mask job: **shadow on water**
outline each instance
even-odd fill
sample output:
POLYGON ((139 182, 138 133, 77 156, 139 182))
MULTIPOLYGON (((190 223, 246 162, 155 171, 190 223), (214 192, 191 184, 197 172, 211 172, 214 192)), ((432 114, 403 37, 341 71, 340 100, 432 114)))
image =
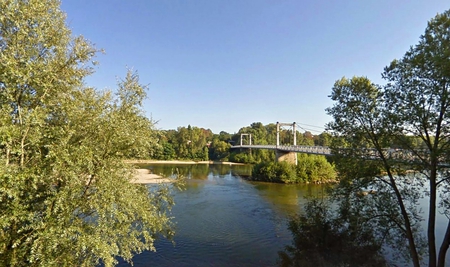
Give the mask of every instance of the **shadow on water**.
MULTIPOLYGON (((172 214, 176 223, 175 246, 169 241, 163 239, 156 241, 155 246, 158 252, 145 252, 132 258, 135 266, 276 266, 277 252, 291 242, 291 236, 286 224, 288 216, 299 211, 299 204, 304 201, 303 196, 320 191, 320 186, 314 185, 307 185, 301 186, 251 182, 241 178, 251 175, 251 166, 207 165, 198 165, 148 165, 144 166, 154 173, 172 176, 175 170, 187 178, 185 191, 175 192, 174 199, 176 204, 173 208, 172 214)), ((129 266, 124 262, 118 266, 129 266)))

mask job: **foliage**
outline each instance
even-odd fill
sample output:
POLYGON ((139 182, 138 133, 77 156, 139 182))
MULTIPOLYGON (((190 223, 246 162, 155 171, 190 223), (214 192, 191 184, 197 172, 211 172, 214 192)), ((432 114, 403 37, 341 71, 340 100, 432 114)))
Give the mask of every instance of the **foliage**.
POLYGON ((290 266, 312 266, 316 267, 329 266, 388 266, 381 254, 381 245, 374 237, 375 234, 370 224, 356 217, 340 216, 334 212, 328 203, 315 199, 308 202, 304 207, 303 213, 290 219, 288 227, 293 236, 293 241, 291 246, 286 246, 284 251, 279 251, 279 266, 287 267, 290 266))
POLYGON ((230 152, 229 153, 230 148, 230 144, 224 141, 219 140, 218 138, 214 138, 210 146, 209 153, 209 158, 213 160, 215 160, 228 161, 230 152))
POLYGON ((145 118, 140 106, 145 95, 145 87, 140 85, 136 74, 129 72, 124 80, 119 83, 117 94, 107 91, 101 92, 83 86, 83 79, 92 71, 90 63, 96 51, 82 36, 73 38, 65 23, 65 16, 60 9, 60 2, 55 0, 0 1, 0 34, 0 201, 0 266, 94 266, 101 263, 107 266, 115 265, 117 255, 129 261, 134 254, 146 250, 154 250, 153 241, 160 235, 172 236, 172 226, 166 211, 172 203, 167 187, 149 189, 145 186, 130 183, 134 175, 133 167, 123 163, 122 159, 129 156, 144 157, 155 144, 153 122, 145 118))
MULTIPOLYGON (((241 134, 251 134, 252 138, 252 144, 265 145, 276 144, 277 131, 276 124, 272 123, 264 126, 261 122, 255 122, 249 126, 241 128, 238 132, 231 137, 232 144, 240 144, 241 138, 241 134)), ((232 151, 229 157, 231 161, 243 163, 257 164, 263 162, 270 162, 275 160, 275 155, 274 151, 261 149, 253 150, 244 149, 232 151)), ((315 137, 312 133, 307 131, 303 134, 297 131, 296 134, 297 145, 304 145, 315 146, 316 140, 320 140, 321 144, 326 144, 326 136, 319 137, 315 137)), ((280 145, 292 145, 294 137, 293 138, 292 129, 280 129, 280 145)), ((243 144, 245 145, 249 144, 249 137, 243 136, 243 144)))
MULTIPOLYGON (((231 145, 241 144, 241 134, 251 134, 252 144, 258 144, 263 145, 272 144, 276 144, 276 124, 272 124, 264 125, 258 121, 249 126, 241 128, 238 133, 232 134, 222 131, 218 134, 214 134, 209 130, 192 126, 184 127, 180 127, 176 130, 170 130, 160 131, 158 146, 154 146, 156 151, 151 150, 147 157, 163 160, 179 159, 184 160, 202 160, 229 161, 242 163, 255 164, 262 162, 268 162, 276 160, 274 151, 261 149, 252 150, 246 149, 234 150, 230 150, 231 145)), ((332 136, 325 132, 318 135, 314 135, 308 131, 301 133, 296 131, 296 139, 298 145, 321 146, 329 146, 332 140, 332 136)), ((291 130, 281 129, 280 133, 280 144, 293 144, 293 136, 291 130)), ((243 144, 249 144, 250 140, 249 136, 243 135, 243 144)))
POLYGON ((263 162, 254 166, 252 173, 252 179, 258 181, 262 181, 282 183, 319 183, 335 181, 337 175, 334 169, 334 166, 329 163, 324 156, 298 154, 298 162, 297 166, 286 162, 263 162))
POLYGON ((365 206, 350 211, 364 211, 364 218, 376 218, 376 227, 380 229, 391 229, 391 238, 385 240, 396 240, 397 244, 406 241, 407 247, 401 246, 396 249, 405 249, 415 267, 420 265, 424 250, 423 246, 425 241, 428 266, 445 266, 445 258, 450 242, 450 219, 438 252, 436 248, 435 230, 437 213, 449 214, 450 208, 446 199, 449 187, 448 172, 444 167, 449 161, 450 99, 449 91, 450 79, 450 33, 450 11, 446 11, 430 21, 418 44, 410 48, 400 60, 394 60, 385 70, 382 77, 389 81, 384 87, 374 85, 365 77, 344 78, 336 82, 330 96, 336 105, 326 110, 335 120, 328 125, 336 137, 333 145, 337 168, 342 177, 340 185, 337 189, 337 194, 348 197, 346 202, 357 201, 354 197, 358 192, 369 189, 378 193, 370 198, 364 198, 365 206), (417 209, 417 202, 422 199, 427 199, 429 205, 426 223, 426 239, 421 235, 420 226, 423 220, 422 215, 417 209), (416 170, 414 175, 408 174, 407 170, 416 170), (385 175, 378 175, 381 169, 385 175))
POLYGON ((254 166, 252 173, 252 180, 258 181, 262 181, 282 183, 295 183, 296 179, 295 165, 290 164, 286 162, 271 162, 269 163, 261 163, 254 166))
POLYGON ((189 124, 188 127, 180 127, 176 130, 163 131, 161 134, 159 143, 163 146, 153 156, 153 158, 164 160, 176 159, 180 159, 200 161, 205 161, 209 160, 209 146, 213 135, 211 131, 196 127, 191 127, 189 124))
POLYGON ((312 155, 297 153, 298 160, 297 158, 298 163, 296 168, 297 180, 302 182, 315 183, 332 182, 336 181, 337 175, 333 165, 329 162, 327 160, 325 156, 316 155, 312 155))

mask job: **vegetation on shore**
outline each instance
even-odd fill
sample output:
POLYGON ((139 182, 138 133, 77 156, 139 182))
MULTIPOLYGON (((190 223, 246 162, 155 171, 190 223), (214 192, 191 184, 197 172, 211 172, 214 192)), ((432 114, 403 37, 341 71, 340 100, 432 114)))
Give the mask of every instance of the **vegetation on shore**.
POLYGON ((145 87, 141 86, 136 72, 128 72, 115 91, 100 91, 86 86, 83 79, 92 72, 92 61, 97 50, 81 36, 73 37, 65 22, 65 15, 60 9, 60 0, 30 0, 26 1, 0 1, 0 36, 0 266, 112 266, 116 264, 119 256, 129 262, 134 254, 147 250, 154 250, 155 239, 163 236, 170 237, 174 234, 169 209, 172 204, 169 188, 164 186, 149 190, 146 186, 130 183, 135 174, 132 165, 123 163, 123 159, 133 156, 146 157, 157 141, 153 120, 145 119, 141 104, 146 95, 145 87))
POLYGON ((296 165, 285 162, 263 162, 256 165, 253 168, 251 180, 260 181, 282 183, 319 183, 336 182, 337 174, 332 164, 328 162, 325 156, 300 154, 298 156, 298 164, 296 165))
POLYGON ((393 60, 384 70, 381 76, 388 81, 384 86, 374 84, 366 77, 343 78, 336 81, 330 96, 335 104, 326 111, 334 119, 328 126, 334 136, 331 146, 334 156, 335 166, 339 173, 339 183, 332 189, 330 197, 337 214, 317 214, 319 227, 312 225, 310 219, 300 216, 291 222, 290 228, 294 236, 294 243, 281 254, 285 266, 302 266, 305 259, 311 258, 312 266, 326 266, 333 255, 344 247, 353 248, 345 256, 369 247, 365 263, 350 263, 347 258, 335 257, 330 264, 336 266, 370 266, 370 255, 378 256, 371 248, 389 250, 391 255, 398 255, 395 260, 404 261, 397 265, 446 267, 446 258, 450 243, 450 204, 449 200, 450 184, 450 175, 448 167, 450 160, 450 33, 450 9, 430 20, 418 43, 410 48, 401 59, 393 60), (336 240, 341 234, 344 241, 349 240, 350 244, 334 246, 336 240), (442 237, 436 234, 438 221, 444 228, 442 237), (348 222, 341 224, 334 218, 351 218, 348 222), (422 212, 419 203, 428 204, 427 212, 422 212), (386 148, 395 148, 398 153, 387 153, 386 148), (308 242, 311 236, 317 237, 319 242, 308 242), (370 238, 356 243, 358 236, 370 238), (369 148, 372 160, 367 160, 367 152, 369 148), (363 230, 355 233, 349 226, 363 230), (360 194, 368 189, 374 194, 360 194), (321 242, 321 236, 325 236, 324 240, 333 242, 321 242), (352 238, 347 240, 347 232, 352 238))
MULTIPOLYGON (((93 59, 97 51, 83 36, 73 37, 65 22, 65 16, 57 0, 0 1, 0 42, 0 211, 0 266, 114 266, 119 256, 129 262, 135 253, 155 249, 154 241, 161 236, 172 237, 173 228, 169 212, 173 203, 168 186, 150 190, 144 186, 130 183, 134 175, 131 164, 125 164, 124 159, 178 159, 200 161, 216 160, 256 164, 252 174, 254 180, 287 183, 307 182, 314 183, 334 180, 339 171, 339 183, 330 194, 338 214, 330 214, 328 208, 312 202, 309 217, 301 216, 289 224, 295 242, 282 257, 287 266, 294 266, 314 255, 319 255, 315 264, 364 265, 359 260, 379 259, 381 247, 391 247, 416 267, 423 265, 422 259, 428 259, 426 265, 444 267, 450 242, 450 219, 445 220, 446 230, 441 242, 437 245, 436 228, 439 213, 450 218, 450 174, 445 164, 450 163, 450 11, 439 14, 429 22, 417 45, 410 48, 401 59, 392 61, 382 74, 388 83, 383 86, 373 84, 367 77, 342 78, 333 85, 331 97, 335 104, 326 111, 334 119, 328 126, 329 131, 314 136, 311 132, 295 133, 298 145, 330 146, 335 156, 333 166, 325 157, 300 155, 297 166, 275 162, 275 152, 267 150, 244 150, 230 151, 230 144, 240 144, 241 133, 252 134, 253 144, 276 144, 276 125, 256 122, 234 134, 223 132, 214 135, 210 130, 189 126, 167 131, 157 131, 152 120, 145 117, 141 104, 147 93, 136 72, 128 72, 115 91, 99 91, 84 84, 85 79, 93 70, 93 59), (428 201, 426 235, 422 235, 423 215, 416 204, 424 198, 428 201), (401 163, 385 153, 387 147, 408 152, 401 163), (363 147, 372 149, 379 160, 366 160, 363 147), (364 253, 356 258, 338 257, 344 253, 352 253, 361 249, 364 253), (377 193, 361 196, 361 192, 367 189, 377 193), (323 258, 326 254, 337 258, 323 258), (417 172, 407 173, 411 168, 417 172)), ((292 144, 292 132, 281 130, 280 144, 292 144)), ((195 166, 200 172, 206 172, 204 166, 195 166)))
MULTIPOLYGON (((211 130, 188 125, 187 127, 179 127, 175 130, 162 130, 158 132, 158 142, 147 157, 158 160, 165 160, 220 161, 226 161, 250 164, 257 164, 263 162, 270 162, 275 160, 275 155, 274 151, 266 150, 254 150, 242 149, 230 150, 230 146, 240 144, 241 134, 252 134, 252 144, 276 144, 276 124, 272 123, 264 126, 261 122, 255 122, 249 126, 243 127, 236 133, 232 134, 222 131, 218 134, 214 134, 211 130)), ((306 130, 304 133, 296 132, 297 145, 326 146, 331 144, 331 135, 326 132, 316 135, 306 130)), ((281 129, 280 133, 280 144, 293 144, 293 133, 288 129, 281 129)), ((243 140, 244 144, 248 144, 249 140, 243 140)), ((133 158, 138 158, 137 155, 133 158)))

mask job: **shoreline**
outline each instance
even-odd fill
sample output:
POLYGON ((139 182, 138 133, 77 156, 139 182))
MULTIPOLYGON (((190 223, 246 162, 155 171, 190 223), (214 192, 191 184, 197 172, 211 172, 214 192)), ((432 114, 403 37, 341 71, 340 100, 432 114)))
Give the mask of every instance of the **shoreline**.
POLYGON ((174 182, 174 180, 160 175, 154 174, 148 169, 135 169, 136 173, 133 180, 131 180, 131 183, 140 184, 153 184, 170 183, 174 182))
POLYGON ((223 165, 248 165, 244 163, 227 162, 215 161, 193 161, 173 160, 124 160, 125 163, 134 164, 202 164, 223 165))
MULTIPOLYGON (((152 173, 149 169, 135 168, 136 173, 131 183, 140 184, 153 184, 170 183, 174 182, 174 179, 169 178, 159 175, 152 173)), ((190 161, 172 160, 168 161, 158 160, 124 160, 125 163, 132 164, 184 164, 188 165, 201 164, 205 164, 228 165, 247 165, 243 163, 226 162, 204 161, 190 161)))

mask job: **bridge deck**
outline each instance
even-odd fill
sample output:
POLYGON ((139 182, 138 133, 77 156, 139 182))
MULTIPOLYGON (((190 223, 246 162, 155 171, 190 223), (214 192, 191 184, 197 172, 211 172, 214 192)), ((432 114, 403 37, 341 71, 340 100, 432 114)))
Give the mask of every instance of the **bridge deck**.
POLYGON ((311 154, 324 155, 331 155, 331 149, 327 147, 316 146, 312 146, 282 145, 278 146, 274 145, 237 145, 235 146, 231 146, 231 148, 244 148, 265 149, 276 150, 288 152, 294 152, 311 154))
MULTIPOLYGON (((331 149, 327 147, 317 146, 308 146, 286 145, 277 146, 275 145, 237 145, 235 146, 231 146, 232 149, 239 148, 246 148, 278 150, 278 151, 302 153, 328 156, 332 155, 331 149)), ((426 158, 425 154, 422 155, 422 157, 418 157, 418 155, 414 155, 411 151, 394 149, 384 149, 383 152, 384 156, 389 159, 393 159, 401 163, 410 164, 423 164, 423 159, 420 158, 426 158)), ((377 151, 374 149, 361 149, 361 153, 360 157, 367 160, 380 160, 381 158, 377 151)), ((444 161, 438 164, 439 167, 449 168, 450 164, 444 161)), ((342 149, 343 152, 347 149, 342 149)), ((346 153, 342 153, 344 156, 346 153)))

